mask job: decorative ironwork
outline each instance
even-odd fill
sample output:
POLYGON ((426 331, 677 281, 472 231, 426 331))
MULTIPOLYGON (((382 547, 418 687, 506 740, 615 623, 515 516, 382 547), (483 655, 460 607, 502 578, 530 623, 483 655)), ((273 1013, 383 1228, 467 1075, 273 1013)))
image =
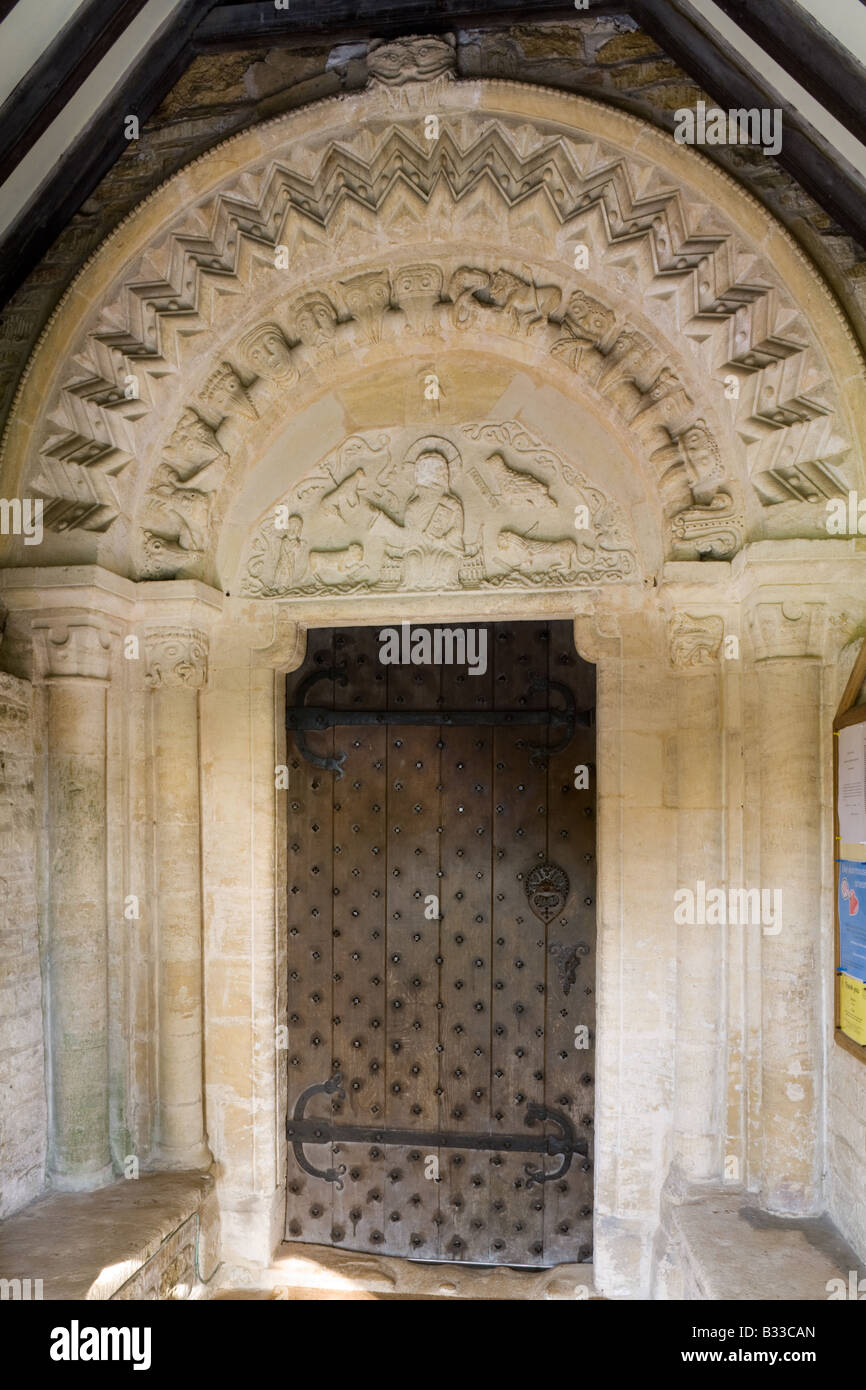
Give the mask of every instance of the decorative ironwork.
POLYGON ((314 1166, 305 1155, 304 1146, 310 1144, 368 1143, 385 1145, 489 1151, 495 1153, 524 1152, 558 1156, 561 1160, 560 1166, 551 1173, 527 1163, 524 1168, 527 1188, 558 1180, 568 1172, 574 1154, 588 1155, 588 1141, 577 1135, 569 1118, 560 1110, 534 1102, 528 1103, 524 1122, 529 1128, 546 1121, 556 1126, 559 1133, 533 1135, 454 1132, 338 1124, 327 1118, 314 1118, 305 1116, 306 1105, 314 1095, 325 1093, 345 1100, 342 1073, 336 1073, 329 1081, 307 1087, 298 1098, 287 1124, 287 1136, 299 1166, 311 1176, 320 1178, 342 1190, 346 1164, 321 1169, 314 1166))
POLYGON ((532 869, 526 879, 526 892, 530 908, 536 916, 546 924, 561 911, 567 900, 570 889, 569 877, 560 866, 552 863, 545 863, 532 869))
POLYGON ((306 761, 325 770, 332 770, 342 779, 346 754, 342 752, 329 757, 317 753, 307 745, 306 733, 331 728, 370 725, 388 726, 455 727, 545 726, 565 731, 559 741, 545 745, 531 742, 533 766, 543 767, 552 755, 562 752, 569 745, 577 726, 592 727, 592 711, 577 711, 573 694, 566 684, 534 676, 528 685, 528 694, 556 691, 563 698, 563 706, 543 709, 479 710, 346 710, 307 705, 304 700, 313 686, 324 680, 337 681, 343 688, 348 682, 347 670, 342 666, 312 672, 299 683, 296 694, 297 703, 286 711, 286 729, 294 733, 299 752, 306 761))

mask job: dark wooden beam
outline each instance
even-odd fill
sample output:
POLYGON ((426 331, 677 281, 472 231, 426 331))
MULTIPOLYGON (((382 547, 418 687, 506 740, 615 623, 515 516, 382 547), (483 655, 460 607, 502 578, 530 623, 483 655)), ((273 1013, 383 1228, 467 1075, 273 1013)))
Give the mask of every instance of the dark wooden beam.
POLYGON ((459 25, 491 28, 548 21, 568 22, 585 13, 604 14, 624 13, 628 0, 589 0, 589 10, 575 10, 574 0, 525 0, 521 3, 499 3, 482 0, 290 0, 289 10, 276 9, 272 0, 252 0, 248 2, 216 6, 196 30, 195 45, 198 51, 298 42, 305 38, 330 36, 334 43, 371 36, 386 37, 401 33, 440 32, 459 25))
POLYGON ((119 36, 142 8, 138 0, 90 0, 60 31, 35 64, 31 67, 0 108, 0 182, 6 179, 119 36))
POLYGON ((170 23, 159 30, 108 101, 63 155, 57 172, 43 184, 0 241, 0 308, 42 257, 107 172, 130 146, 124 136, 124 116, 135 113, 142 123, 162 101, 193 59, 192 36, 202 14, 202 0, 184 0, 172 17, 170 23))
MULTIPOLYGON (((645 30, 724 109, 777 107, 781 102, 739 56, 719 44, 682 11, 664 0, 630 0, 631 12, 645 30)), ((866 246, 866 197, 862 180, 795 111, 784 109, 782 150, 775 158, 849 234, 866 246)))
POLYGON ((714 1, 752 39, 766 49, 767 53, 858 138, 866 144, 866 70, 802 6, 782 0, 721 0, 714 1))

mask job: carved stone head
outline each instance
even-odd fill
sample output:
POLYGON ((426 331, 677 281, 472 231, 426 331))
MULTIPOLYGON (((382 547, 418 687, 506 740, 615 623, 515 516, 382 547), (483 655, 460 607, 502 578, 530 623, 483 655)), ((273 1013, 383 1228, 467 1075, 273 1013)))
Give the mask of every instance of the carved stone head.
POLYGON ((223 362, 211 373, 200 393, 200 398, 205 406, 209 406, 224 415, 239 414, 251 420, 257 418, 257 411, 247 395, 244 386, 231 364, 223 362))
POLYGON ((610 332, 615 321, 614 312, 579 289, 569 298, 568 314, 592 342, 596 344, 610 332))
POLYGON ((223 453, 213 430, 193 409, 187 407, 182 413, 172 433, 164 451, 167 458, 183 466, 200 465, 210 461, 223 453))
POLYGON ((239 347, 243 359, 250 369, 266 379, 278 382, 285 382, 295 377, 297 373, 291 357, 291 351, 280 328, 274 323, 266 323, 256 327, 242 338, 239 347))
POLYGON ((454 77, 456 65, 454 36, 408 36, 390 41, 373 40, 368 49, 367 64, 371 83, 392 87, 411 82, 422 82, 446 75, 454 77))
POLYGON ((708 483, 721 481, 724 473, 719 447, 703 419, 699 419, 687 428, 680 437, 680 441, 691 477, 693 482, 708 483))
POLYGON ((420 454, 415 462, 415 484, 421 488, 441 488, 444 492, 450 489, 450 480, 448 463, 444 456, 436 452, 427 451, 420 454))
POLYGON ((306 346, 319 346, 332 342, 335 336, 337 325, 337 314, 333 305, 326 295, 320 292, 314 292, 300 299, 294 307, 294 322, 299 336, 306 346))

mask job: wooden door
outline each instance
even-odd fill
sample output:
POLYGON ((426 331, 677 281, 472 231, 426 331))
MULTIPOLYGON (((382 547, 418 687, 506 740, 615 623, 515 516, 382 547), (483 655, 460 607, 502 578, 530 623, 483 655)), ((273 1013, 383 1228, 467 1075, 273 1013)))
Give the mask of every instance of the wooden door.
POLYGON ((486 624, 487 670, 473 675, 465 664, 382 665, 378 627, 312 631, 304 666, 288 678, 287 709, 303 704, 335 712, 336 725, 289 736, 288 1239, 419 1258, 540 1266, 591 1259, 595 944, 594 730, 591 724, 517 723, 508 713, 562 709, 570 695, 578 713, 594 707, 594 671, 575 654, 570 622, 486 624), (350 722, 358 712, 461 712, 462 723, 350 722), (321 763, 343 757, 342 772, 310 763, 311 753, 321 763))

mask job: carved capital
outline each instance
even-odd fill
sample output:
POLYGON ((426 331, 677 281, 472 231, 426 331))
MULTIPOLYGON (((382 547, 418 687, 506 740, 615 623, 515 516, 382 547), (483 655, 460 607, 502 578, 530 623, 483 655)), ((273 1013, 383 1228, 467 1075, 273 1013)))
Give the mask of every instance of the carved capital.
POLYGON ((822 659, 827 635, 828 606, 823 603, 803 603, 796 601, 763 601, 755 604, 749 613, 747 621, 755 659, 759 661, 774 659, 822 659))
POLYGON ((724 619, 718 615, 706 614, 677 613, 669 620, 668 633, 671 660, 674 666, 691 668, 715 665, 718 661, 725 628, 724 619))
POLYGON ((106 681, 110 678, 111 648, 111 632, 97 620, 86 615, 74 618, 51 619, 37 618, 32 624, 36 678, 48 684, 67 679, 84 679, 106 681))
POLYGON ((200 690, 207 682, 208 641, 206 634, 197 629, 179 627, 147 629, 144 640, 146 660, 145 682, 152 689, 179 689, 200 690))

